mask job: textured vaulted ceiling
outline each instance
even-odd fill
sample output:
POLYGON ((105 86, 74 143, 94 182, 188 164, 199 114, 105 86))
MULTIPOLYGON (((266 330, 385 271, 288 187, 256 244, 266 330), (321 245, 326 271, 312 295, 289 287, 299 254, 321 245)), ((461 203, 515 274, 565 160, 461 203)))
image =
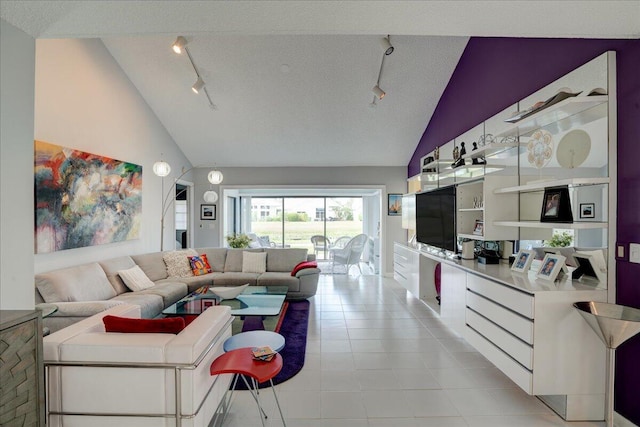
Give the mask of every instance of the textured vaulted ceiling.
POLYGON ((470 36, 490 36, 626 38, 639 36, 640 2, 630 1, 185 1, 1 1, 0 17, 37 38, 99 37, 192 163, 230 166, 292 166, 407 165, 470 36), (190 89, 196 78, 186 56, 175 55, 169 48, 177 35, 185 35, 192 55, 203 76, 216 108, 211 110, 204 95, 194 95, 190 89), (383 53, 378 40, 389 33, 396 51, 386 58, 380 85, 388 95, 373 108, 371 89, 376 82, 383 53))

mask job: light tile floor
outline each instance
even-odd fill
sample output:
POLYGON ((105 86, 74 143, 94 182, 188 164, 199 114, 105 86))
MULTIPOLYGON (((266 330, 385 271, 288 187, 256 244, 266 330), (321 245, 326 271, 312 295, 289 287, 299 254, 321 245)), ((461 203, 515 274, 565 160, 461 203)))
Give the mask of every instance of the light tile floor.
MULTIPOLYGON (((565 422, 537 399, 526 394, 460 337, 440 322, 436 314, 406 291, 393 279, 370 275, 359 275, 353 267, 350 275, 321 275, 317 295, 312 298, 305 365, 299 375, 275 387, 288 425, 292 427, 541 427, 549 426, 602 427, 605 423, 591 422, 565 422)), ((225 426, 234 427, 261 426, 256 404, 247 392, 237 392, 225 426)), ((271 389, 262 389, 260 396, 269 417, 266 421, 268 427, 282 426, 271 389)))

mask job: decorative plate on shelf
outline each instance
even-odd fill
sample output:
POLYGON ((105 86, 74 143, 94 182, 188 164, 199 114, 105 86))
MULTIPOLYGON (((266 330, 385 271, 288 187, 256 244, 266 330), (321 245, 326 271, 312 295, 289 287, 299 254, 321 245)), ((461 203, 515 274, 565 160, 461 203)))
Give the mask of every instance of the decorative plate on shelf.
POLYGON ((530 140, 527 145, 528 157, 529 163, 540 169, 547 165, 553 155, 553 139, 551 134, 545 130, 541 129, 534 132, 530 140))
POLYGON ((577 129, 569 132, 562 137, 558 144, 556 152, 556 158, 558 162, 562 167, 572 169, 580 166, 587 158, 590 152, 591 146, 591 139, 588 133, 583 130, 577 129))

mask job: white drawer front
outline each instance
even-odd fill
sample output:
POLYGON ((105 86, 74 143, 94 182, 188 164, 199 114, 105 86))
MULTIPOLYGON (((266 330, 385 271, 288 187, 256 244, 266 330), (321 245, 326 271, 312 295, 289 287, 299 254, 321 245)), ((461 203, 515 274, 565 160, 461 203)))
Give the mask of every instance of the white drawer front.
POLYGON ((521 366, 502 351, 475 331, 467 327, 465 330, 465 339, 484 356, 506 375, 516 384, 529 394, 532 394, 533 388, 533 374, 521 366))
POLYGON ((496 283, 475 275, 469 274, 467 280, 467 287, 475 292, 528 318, 533 319, 534 305, 534 297, 510 288, 507 286, 496 283))
POLYGON ((533 370, 533 348, 515 337, 493 323, 469 309, 466 310, 466 323, 493 343, 529 370, 533 370))
POLYGON ((533 344, 533 322, 516 314, 493 302, 468 290, 466 298, 466 305, 490 320, 499 325, 516 336, 529 344, 533 344))

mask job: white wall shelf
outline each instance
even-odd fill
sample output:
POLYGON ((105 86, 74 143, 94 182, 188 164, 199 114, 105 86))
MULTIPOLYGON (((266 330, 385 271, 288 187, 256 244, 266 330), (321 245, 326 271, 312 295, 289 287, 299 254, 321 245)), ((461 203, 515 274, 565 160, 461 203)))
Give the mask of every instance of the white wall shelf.
POLYGON ((458 233, 458 237, 460 238, 464 238, 474 240, 478 240, 482 241, 487 240, 493 240, 495 239, 490 239, 484 238, 486 237, 482 235, 470 234, 462 233, 458 233))
MULTIPOLYGON (((487 144, 462 156, 463 159, 472 159, 481 157, 496 156, 504 153, 510 150, 515 147, 521 146, 522 147, 527 145, 523 143, 513 142, 509 143, 493 142, 494 143, 487 144)), ((513 149, 513 154, 514 156, 519 153, 513 149)))
POLYGON ((496 137, 516 136, 530 133, 538 129, 548 125, 571 117, 576 120, 572 120, 572 125, 584 125, 600 118, 606 117, 607 113, 607 109, 602 109, 594 110, 593 114, 586 114, 588 110, 608 102, 608 95, 598 95, 596 96, 578 96, 566 99, 521 120, 495 136, 496 137))
POLYGON ((561 223, 548 222, 530 221, 494 221, 493 224, 497 226, 512 227, 538 228, 561 229, 597 229, 608 228, 608 222, 587 222, 561 223))
POLYGON ((484 208, 461 208, 457 210, 460 212, 480 212, 484 211, 484 208))
POLYGON ((577 178, 557 180, 539 181, 517 186, 498 188, 494 190, 494 194, 501 194, 540 191, 545 189, 547 187, 557 187, 566 185, 572 187, 591 185, 596 185, 609 184, 610 180, 609 177, 595 177, 591 178, 577 178))

